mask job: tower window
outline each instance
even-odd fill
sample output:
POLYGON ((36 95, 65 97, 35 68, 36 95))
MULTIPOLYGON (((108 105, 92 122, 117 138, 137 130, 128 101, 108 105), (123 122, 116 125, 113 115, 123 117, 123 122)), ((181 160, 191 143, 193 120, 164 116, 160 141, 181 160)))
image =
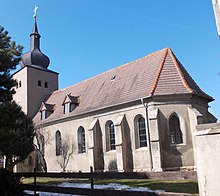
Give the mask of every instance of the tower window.
POLYGON ((44 84, 45 88, 48 88, 48 82, 45 82, 45 86, 44 84))
POLYGON ((21 81, 19 81, 19 87, 21 87, 21 81))
POLYGON ((38 80, 38 86, 41 87, 41 82, 42 81, 38 80))

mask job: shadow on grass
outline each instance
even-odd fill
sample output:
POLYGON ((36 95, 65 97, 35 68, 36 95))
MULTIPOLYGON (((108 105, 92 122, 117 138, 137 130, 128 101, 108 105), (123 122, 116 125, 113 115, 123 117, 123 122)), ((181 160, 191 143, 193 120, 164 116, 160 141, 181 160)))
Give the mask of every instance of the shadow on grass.
MULTIPOLYGON (((154 180, 148 180, 138 179, 140 180, 134 179, 105 179, 101 180, 94 180, 94 184, 102 184, 117 183, 130 186, 131 187, 147 187, 151 189, 152 190, 163 190, 167 192, 185 193, 194 194, 198 194, 199 192, 198 188, 198 184, 196 180, 174 180, 170 181, 154 180)), ((90 183, 88 179, 66 179, 58 178, 60 179, 46 178, 37 178, 37 183, 40 184, 58 184, 63 182, 78 183, 90 183)), ((25 184, 29 184, 33 183, 33 178, 27 178, 22 182, 25 184)))

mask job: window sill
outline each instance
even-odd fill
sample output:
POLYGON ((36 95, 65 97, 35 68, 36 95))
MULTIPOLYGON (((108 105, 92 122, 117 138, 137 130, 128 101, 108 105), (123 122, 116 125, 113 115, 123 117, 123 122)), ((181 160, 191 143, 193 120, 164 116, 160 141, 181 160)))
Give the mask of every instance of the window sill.
POLYGON ((145 146, 147 147, 140 147, 135 149, 135 151, 144 151, 149 150, 149 147, 145 146))
POLYGON ((83 153, 76 153, 79 155, 86 155, 88 153, 85 152, 81 152, 83 153))
POLYGON ((170 144, 171 147, 178 147, 179 145, 179 147, 188 145, 186 143, 182 143, 180 144, 170 144))
POLYGON ((115 150, 108 150, 110 151, 106 151, 106 153, 115 153, 117 151, 115 150))

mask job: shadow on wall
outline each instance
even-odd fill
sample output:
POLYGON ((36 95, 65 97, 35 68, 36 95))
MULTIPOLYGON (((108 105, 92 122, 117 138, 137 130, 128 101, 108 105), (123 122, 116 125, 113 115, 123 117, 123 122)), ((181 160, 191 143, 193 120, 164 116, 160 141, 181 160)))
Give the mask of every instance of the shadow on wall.
POLYGON ((179 151, 176 146, 171 146, 170 149, 169 154, 170 160, 168 166, 168 167, 172 167, 177 169, 182 167, 183 166, 182 161, 182 155, 179 151))
POLYGON ((94 170, 97 171, 103 171, 104 169, 104 163, 103 148, 102 133, 99 121, 97 120, 96 124, 94 128, 93 135, 94 133, 94 170))
POLYGON ((117 164, 117 162, 115 158, 114 160, 110 161, 109 165, 108 166, 108 170, 111 171, 116 171, 114 172, 118 171, 117 164))
POLYGON ((182 154, 175 145, 171 145, 170 141, 168 125, 168 121, 166 117, 160 112, 159 115, 160 115, 159 126, 159 131, 161 143, 162 161, 162 168, 166 170, 167 169, 171 169, 177 170, 183 166, 182 159, 182 154))
POLYGON ((122 138, 123 144, 122 142, 123 159, 123 168, 125 172, 132 172, 133 170, 133 158, 131 144, 131 137, 130 139, 131 130, 130 128, 127 120, 125 116, 122 125, 122 138))

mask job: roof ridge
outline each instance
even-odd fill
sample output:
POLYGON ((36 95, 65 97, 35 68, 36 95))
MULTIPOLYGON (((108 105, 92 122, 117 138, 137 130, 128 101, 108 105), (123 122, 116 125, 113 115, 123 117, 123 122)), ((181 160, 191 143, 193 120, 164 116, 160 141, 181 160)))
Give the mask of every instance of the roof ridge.
POLYGON ((175 66, 176 66, 178 74, 179 74, 181 79, 183 83, 183 84, 190 93, 194 93, 194 90, 191 88, 190 87, 187 82, 180 68, 175 56, 172 51, 171 49, 168 49, 171 54, 171 57, 173 61, 175 66))
POLYGON ((164 50, 166 50, 169 48, 165 48, 161 49, 152 53, 149 54, 136 60, 134 60, 132 61, 118 66, 104 72, 98 74, 90 78, 88 78, 84 80, 78 82, 70 86, 66 87, 62 89, 59 89, 53 92, 52 94, 55 93, 59 92, 60 90, 60 92, 72 87, 80 84, 97 77, 107 73, 114 70, 118 69, 132 63, 138 62, 150 57, 155 55, 160 52, 164 50))
POLYGON ((164 65, 165 60, 168 52, 169 48, 166 48, 165 52, 162 59, 161 63, 159 67, 158 72, 155 79, 153 86, 150 92, 150 96, 152 96, 155 91, 156 88, 158 83, 161 72, 164 65))

